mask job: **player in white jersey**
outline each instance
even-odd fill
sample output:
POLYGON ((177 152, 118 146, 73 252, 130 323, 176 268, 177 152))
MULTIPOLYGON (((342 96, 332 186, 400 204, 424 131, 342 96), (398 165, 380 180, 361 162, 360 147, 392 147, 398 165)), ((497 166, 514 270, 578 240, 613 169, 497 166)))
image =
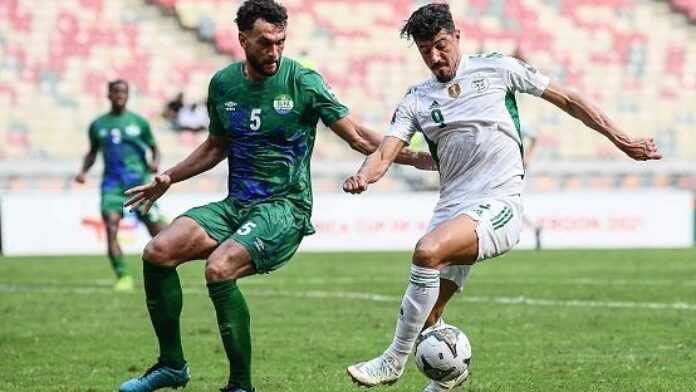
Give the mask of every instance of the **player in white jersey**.
MULTIPOLYGON (((542 97, 605 136, 618 148, 635 160, 661 159, 653 139, 629 137, 618 129, 605 114, 582 97, 554 83, 526 63, 496 54, 462 57, 459 48, 460 32, 455 27, 448 4, 428 4, 413 13, 402 29, 402 35, 414 40, 425 63, 433 73, 433 78, 410 89, 395 112, 390 129, 378 150, 368 157, 358 173, 345 181, 344 190, 351 193, 361 193, 385 174, 397 154, 417 131, 424 135, 439 166, 441 184, 440 197, 427 233, 418 242, 413 253, 410 280, 403 299, 393 341, 383 354, 369 361, 350 366, 347 370, 354 382, 367 387, 394 383, 402 374, 408 357, 421 330, 439 322, 446 303, 461 286, 472 264, 507 252, 518 242, 522 223, 522 209, 520 201, 524 175, 519 119, 514 97, 515 91, 542 97)), ((448 383, 430 382, 424 391, 448 391, 465 381, 465 375, 448 383)))

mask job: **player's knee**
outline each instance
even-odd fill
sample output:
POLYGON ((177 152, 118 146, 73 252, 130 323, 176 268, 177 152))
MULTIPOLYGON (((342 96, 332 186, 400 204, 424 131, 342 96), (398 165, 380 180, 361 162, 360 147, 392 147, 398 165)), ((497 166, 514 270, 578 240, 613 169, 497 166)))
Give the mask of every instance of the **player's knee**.
POLYGON ((253 273, 251 262, 234 248, 230 248, 225 252, 216 252, 209 256, 206 262, 205 276, 208 283, 230 280, 236 280, 253 273))
POLYGON ((116 237, 118 228, 118 222, 111 221, 107 221, 105 226, 107 234, 110 237, 116 237))
POLYGON ((438 252, 438 248, 436 244, 432 241, 421 239, 417 244, 413 256, 413 264, 421 267, 430 268, 438 268, 441 262, 440 258, 437 256, 438 252))
POLYGON ((235 279, 233 272, 226 262, 215 258, 209 258, 206 263, 205 272, 206 281, 209 283, 235 279))
POLYGON ((163 266, 173 266, 174 262, 165 245, 163 241, 155 239, 149 241, 144 250, 143 255, 143 260, 152 264, 163 266))

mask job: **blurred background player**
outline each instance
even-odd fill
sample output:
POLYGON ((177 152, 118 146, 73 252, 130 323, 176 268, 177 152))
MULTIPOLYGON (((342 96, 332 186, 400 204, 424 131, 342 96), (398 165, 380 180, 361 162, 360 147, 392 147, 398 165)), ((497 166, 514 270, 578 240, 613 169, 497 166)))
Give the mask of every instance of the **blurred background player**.
MULTIPOLYGON (((118 228, 122 218, 125 199, 124 190, 146 183, 149 179, 149 173, 156 173, 160 160, 160 152, 156 144, 148 122, 141 116, 126 109, 129 93, 129 84, 124 80, 116 80, 108 83, 107 88, 111 108, 109 112, 98 117, 89 125, 89 149, 84 158, 81 171, 74 178, 77 183, 84 184, 88 172, 95 162, 97 153, 101 151, 103 159, 104 169, 101 185, 101 214, 106 228, 108 257, 118 279, 113 287, 117 290, 133 290, 133 280, 129 273, 118 239, 118 228), (148 162, 147 149, 151 150, 152 158, 148 162)), ((136 210, 135 214, 145 225, 151 236, 156 235, 162 229, 161 218, 157 206, 146 213, 136 210)))
MULTIPOLYGON (((161 388, 185 386, 191 378, 181 344, 179 321, 182 308, 182 291, 176 267, 188 261, 206 259, 205 274, 209 294, 215 309, 220 333, 229 363, 229 381, 221 392, 254 392, 252 380, 252 350, 250 316, 246 301, 237 283, 239 279, 253 275, 269 273, 283 266, 292 258, 304 237, 315 232, 311 222, 312 202, 310 163, 319 119, 357 151, 366 154, 375 151, 383 136, 357 125, 350 117, 348 108, 338 101, 319 74, 282 55, 285 44, 288 18, 286 8, 272 0, 248 0, 238 9, 236 21, 245 58, 216 73, 209 84, 208 109, 210 118, 209 137, 185 159, 149 184, 131 189, 126 193, 133 196, 126 204, 136 208, 142 205, 147 209, 175 183, 180 182, 211 169, 223 160, 228 158, 228 197, 221 201, 190 209, 177 219, 147 245, 143 253, 145 289, 149 314, 159 342, 160 354, 157 363, 141 377, 129 380, 121 385, 120 392, 150 392, 161 388)), ((430 154, 403 151, 400 162, 430 169, 434 166, 430 154)))
MULTIPOLYGON (((525 115, 520 115, 520 128, 523 150, 523 166, 525 170, 525 178, 528 179, 530 168, 530 164, 533 156, 538 145, 538 131, 527 121, 525 121, 525 115)), ((535 241, 535 248, 539 251, 542 247, 543 226, 535 223, 532 217, 531 218, 525 210, 522 217, 524 225, 533 230, 535 241)), ((511 56, 525 63, 529 63, 524 55, 521 47, 519 44, 511 56)), ((527 97, 522 94, 514 94, 517 101, 518 107, 523 106, 519 103, 527 97)))
MULTIPOLYGON (((347 367, 348 375, 359 385, 369 387, 394 384, 401 376, 418 334, 425 328, 438 324, 447 302, 462 287, 472 265, 508 252, 519 242, 522 225, 521 195, 524 181, 523 152, 518 111, 514 93, 519 92, 541 97, 604 136, 630 158, 642 161, 662 158, 652 138, 629 138, 601 111, 581 96, 550 80, 533 67, 517 59, 493 53, 463 57, 460 48, 460 30, 456 28, 448 4, 429 4, 415 11, 401 30, 403 37, 414 41, 426 66, 432 71, 432 78, 410 88, 395 112, 389 132, 377 151, 369 156, 356 174, 345 181, 344 190, 350 193, 361 193, 384 176, 395 157, 417 131, 423 134, 438 165, 441 181, 440 196, 427 232, 417 243, 413 253, 409 284, 403 297, 392 343, 379 357, 347 367)), ((458 378, 445 382, 429 381, 423 392, 447 392, 461 384, 469 377, 466 371, 458 378)))

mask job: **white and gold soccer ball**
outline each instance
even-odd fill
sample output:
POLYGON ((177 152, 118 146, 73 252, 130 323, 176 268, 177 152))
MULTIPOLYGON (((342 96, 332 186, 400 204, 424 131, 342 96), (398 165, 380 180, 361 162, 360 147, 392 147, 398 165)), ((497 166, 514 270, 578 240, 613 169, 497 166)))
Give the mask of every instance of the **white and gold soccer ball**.
POLYGON ((414 352, 417 366, 422 373, 431 380, 442 382, 453 380, 467 372, 470 362, 472 354, 470 342, 465 334, 456 327, 449 325, 445 325, 425 330, 417 339, 414 352))

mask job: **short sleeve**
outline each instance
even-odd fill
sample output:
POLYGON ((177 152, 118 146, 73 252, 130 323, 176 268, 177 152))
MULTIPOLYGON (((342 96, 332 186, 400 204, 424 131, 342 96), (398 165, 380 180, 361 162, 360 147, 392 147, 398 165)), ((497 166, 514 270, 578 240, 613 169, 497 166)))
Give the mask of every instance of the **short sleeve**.
POLYGON ((410 144, 411 139, 418 128, 416 120, 416 100, 414 90, 410 90, 402 100, 393 114, 389 128, 385 136, 391 136, 402 140, 408 144, 410 144))
POLYGON ((88 134, 90 146, 90 150, 95 150, 99 149, 98 135, 97 124, 96 126, 96 121, 95 121, 90 124, 90 125, 88 129, 88 134))
POLYGON ((139 120, 142 131, 142 136, 143 140, 147 145, 151 147, 155 147, 156 143, 150 125, 148 121, 141 117, 140 116, 139 120))
POLYGON ((510 57, 504 57, 499 60, 500 67, 504 73, 504 77, 508 90, 515 92, 527 93, 536 96, 541 96, 549 84, 549 78, 541 73, 534 67, 523 61, 510 57))
POLYGON ((214 75, 209 84, 208 92, 207 105, 208 116, 210 121, 208 128, 211 135, 220 136, 224 134, 224 130, 216 109, 217 102, 217 98, 220 94, 221 87, 219 84, 219 73, 214 75))
POLYGON ((309 94, 309 104, 312 110, 316 111, 324 124, 328 126, 345 117, 350 113, 348 107, 341 103, 327 85, 321 76, 315 72, 310 70, 306 70, 302 77, 303 86, 307 89, 306 93, 309 94))

